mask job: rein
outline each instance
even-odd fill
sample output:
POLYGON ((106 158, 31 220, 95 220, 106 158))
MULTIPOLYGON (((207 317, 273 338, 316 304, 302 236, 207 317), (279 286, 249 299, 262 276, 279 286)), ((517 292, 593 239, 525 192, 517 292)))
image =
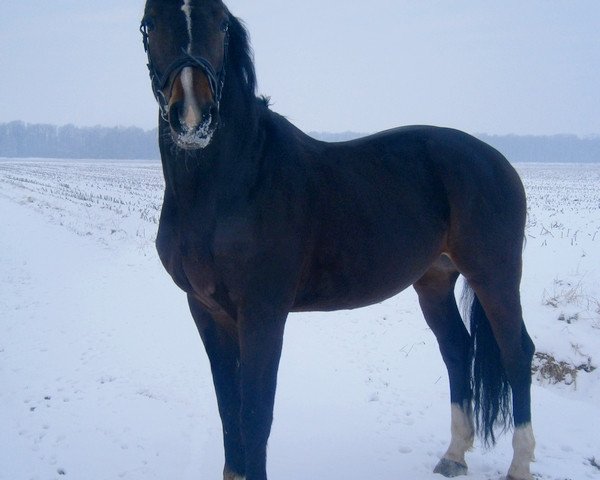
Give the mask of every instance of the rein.
POLYGON ((149 46, 148 22, 143 19, 140 27, 140 31, 142 35, 144 49, 148 57, 148 61, 147 65, 151 81, 152 91, 159 106, 161 117, 168 122, 168 101, 163 92, 168 85, 174 73, 176 76, 184 67, 196 67, 203 71, 207 77, 213 98, 218 108, 220 104, 225 78, 225 68, 227 61, 229 38, 229 30, 226 31, 224 46, 224 56, 222 68, 219 72, 216 72, 212 64, 206 59, 200 56, 196 56, 189 53, 182 47, 182 55, 172 62, 162 74, 154 64, 150 55, 149 46))

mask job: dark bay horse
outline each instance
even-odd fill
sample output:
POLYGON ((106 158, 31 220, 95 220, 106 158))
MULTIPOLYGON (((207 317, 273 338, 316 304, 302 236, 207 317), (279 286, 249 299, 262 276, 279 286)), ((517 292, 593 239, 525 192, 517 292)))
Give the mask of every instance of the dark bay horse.
POLYGON ((255 95, 256 79, 246 30, 220 0, 148 0, 141 26, 153 91, 160 107, 159 138, 166 187, 157 242, 159 257, 177 285, 187 293, 190 308, 209 358, 222 421, 225 453, 224 480, 266 480, 266 448, 271 426, 277 374, 287 313, 355 308, 379 302, 413 284, 426 320, 436 337, 449 374, 451 407, 451 443, 434 471, 449 477, 467 473, 465 452, 471 448, 476 429, 487 443, 495 443, 494 427, 514 427, 514 457, 506 477, 512 480, 532 480, 530 469, 535 443, 531 426, 530 397, 530 366, 534 347, 522 320, 519 290, 526 209, 524 191, 518 175, 499 151, 457 130, 424 126, 402 127, 350 142, 326 143, 308 137, 268 107, 268 101, 255 95), (472 293, 469 331, 460 316, 453 290, 460 273, 465 277, 472 293))

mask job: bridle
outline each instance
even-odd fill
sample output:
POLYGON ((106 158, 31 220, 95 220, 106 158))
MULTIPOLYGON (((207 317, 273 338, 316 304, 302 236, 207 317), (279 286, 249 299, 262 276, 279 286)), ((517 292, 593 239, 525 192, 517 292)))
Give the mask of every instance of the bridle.
POLYGON ((143 45, 148 57, 148 61, 147 65, 151 81, 152 91, 159 106, 161 117, 168 122, 168 100, 163 92, 168 85, 173 74, 178 74, 184 67, 196 67, 202 70, 207 77, 214 101, 218 108, 220 103, 225 79, 225 68, 227 61, 229 38, 229 34, 228 23, 224 26, 225 35, 223 64, 220 71, 217 73, 211 63, 206 59, 200 56, 193 55, 185 50, 182 46, 182 55, 176 59, 161 73, 154 64, 150 55, 149 48, 149 40, 148 40, 151 19, 144 17, 139 28, 143 38, 143 45))

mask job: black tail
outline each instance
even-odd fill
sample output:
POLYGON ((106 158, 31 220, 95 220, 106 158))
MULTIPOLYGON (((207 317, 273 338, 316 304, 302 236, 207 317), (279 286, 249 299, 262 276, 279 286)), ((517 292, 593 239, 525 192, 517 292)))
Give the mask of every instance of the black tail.
POLYGON ((463 298, 472 297, 470 309, 470 328, 472 343, 473 366, 472 371, 472 381, 476 430, 483 440, 485 446, 495 445, 496 439, 494 432, 495 427, 499 427, 502 434, 512 426, 512 397, 511 390, 505 370, 503 366, 498 345, 494 336, 488 319, 477 297, 469 286, 466 286, 463 298))

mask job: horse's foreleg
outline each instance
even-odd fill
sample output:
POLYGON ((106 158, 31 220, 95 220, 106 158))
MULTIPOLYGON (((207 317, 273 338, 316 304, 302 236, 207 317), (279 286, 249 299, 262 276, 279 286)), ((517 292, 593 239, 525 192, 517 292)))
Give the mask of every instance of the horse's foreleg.
POLYGON ((470 368, 470 338, 459 313, 454 296, 454 288, 458 275, 448 259, 442 258, 414 285, 419 297, 419 302, 425 318, 437 339, 442 356, 448 371, 450 385, 451 407, 451 441, 449 447, 443 457, 434 469, 434 473, 440 473, 448 478, 467 474, 467 466, 464 454, 473 447, 474 430, 471 405, 470 368))
POLYGON ((242 433, 246 450, 246 480, 267 480, 266 467, 266 450, 272 422, 277 375, 283 340, 284 327, 287 313, 275 312, 270 307, 246 308, 241 313, 238 326, 240 338, 242 407, 241 411, 242 433))
POLYGON ((213 378, 223 430, 223 436, 225 455, 224 480, 243 480, 245 472, 245 450, 242 439, 240 421, 241 402, 240 389, 240 357, 238 336, 231 319, 216 319, 202 308, 192 297, 188 297, 191 312, 197 326, 210 361, 213 378))

